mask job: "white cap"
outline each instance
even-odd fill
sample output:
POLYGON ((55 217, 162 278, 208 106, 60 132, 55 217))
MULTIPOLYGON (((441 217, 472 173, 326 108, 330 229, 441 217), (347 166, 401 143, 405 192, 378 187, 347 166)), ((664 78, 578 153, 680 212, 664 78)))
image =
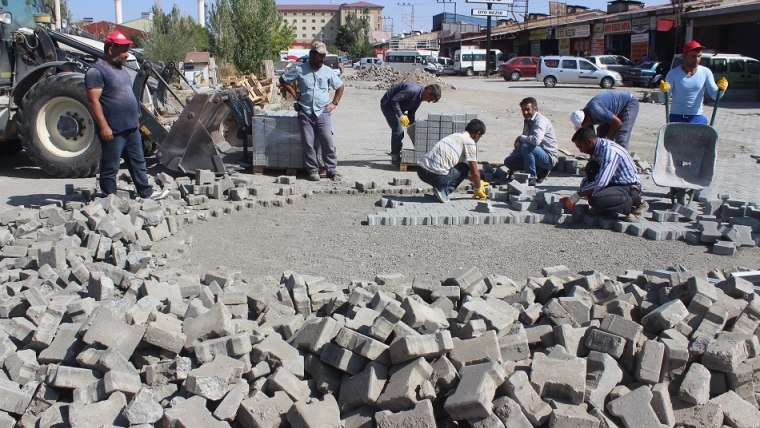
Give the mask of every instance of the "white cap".
POLYGON ((585 114, 583 110, 578 110, 571 113, 570 117, 570 121, 572 122, 574 126, 576 131, 582 127, 582 124, 585 118, 585 114))

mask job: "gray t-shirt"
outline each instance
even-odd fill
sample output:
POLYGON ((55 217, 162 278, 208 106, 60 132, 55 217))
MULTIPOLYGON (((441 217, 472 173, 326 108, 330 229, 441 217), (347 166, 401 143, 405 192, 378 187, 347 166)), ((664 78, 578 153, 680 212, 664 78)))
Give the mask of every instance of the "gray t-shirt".
POLYGON ((111 130, 115 133, 137 128, 139 124, 139 114, 137 100, 132 91, 132 81, 126 68, 119 68, 105 61, 99 60, 86 72, 85 79, 86 89, 103 89, 100 99, 105 118, 111 130))

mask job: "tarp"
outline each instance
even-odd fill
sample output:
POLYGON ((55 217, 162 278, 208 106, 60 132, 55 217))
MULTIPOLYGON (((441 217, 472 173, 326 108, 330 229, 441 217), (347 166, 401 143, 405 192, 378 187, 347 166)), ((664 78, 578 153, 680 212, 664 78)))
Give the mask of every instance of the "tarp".
POLYGON ((666 32, 671 30, 674 26, 675 22, 672 20, 666 20, 665 19, 657 21, 657 31, 666 32))

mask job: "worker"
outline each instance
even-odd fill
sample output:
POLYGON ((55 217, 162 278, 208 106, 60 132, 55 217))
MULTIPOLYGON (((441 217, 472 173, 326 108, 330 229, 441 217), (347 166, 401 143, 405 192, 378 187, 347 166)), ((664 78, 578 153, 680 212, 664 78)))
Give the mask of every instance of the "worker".
POLYGON ((139 114, 138 101, 132 91, 132 80, 125 66, 129 55, 129 49, 133 42, 120 32, 114 31, 108 34, 104 42, 104 54, 102 59, 98 59, 85 73, 85 84, 89 105, 101 143, 100 177, 99 182, 102 193, 106 196, 117 193, 117 175, 120 165, 120 159, 123 157, 139 197, 143 198, 164 199, 169 193, 168 189, 159 192, 149 183, 143 145, 139 128, 139 114))
POLYGON ((615 141, 627 150, 629 149, 631 131, 637 117, 639 109, 639 103, 634 95, 624 91, 607 91, 593 97, 583 109, 573 112, 570 117, 576 131, 580 128, 586 126, 598 125, 597 136, 615 141))
POLYGON ((709 68, 699 65, 704 46, 693 40, 685 44, 682 55, 684 61, 681 66, 671 69, 664 80, 660 84, 661 91, 665 93, 669 91, 672 98, 669 117, 669 122, 708 124, 707 118, 702 115, 703 111, 702 107, 705 89, 713 99, 718 99, 718 91, 725 92, 728 87, 728 82, 723 76, 716 85, 712 72, 709 68))
POLYGON ((579 190, 569 198, 563 198, 566 208, 572 210, 575 204, 582 198, 588 198, 588 202, 593 212, 600 214, 607 214, 614 213, 626 215, 630 221, 636 221, 642 218, 644 214, 649 208, 648 203, 641 198, 641 182, 633 161, 628 152, 621 146, 609 140, 597 136, 591 127, 582 127, 573 135, 572 140, 576 146, 581 152, 590 156, 592 160, 588 163, 586 169, 587 177, 583 179, 579 190))
POLYGON ((475 188, 475 197, 485 199, 485 184, 481 181, 477 161, 477 148, 476 144, 486 132, 485 124, 480 119, 473 119, 466 125, 465 132, 449 135, 441 140, 418 161, 417 175, 422 181, 432 186, 434 194, 439 201, 444 203, 449 201, 449 197, 464 179, 469 177, 475 188))
POLYGON ((529 174, 529 185, 534 186, 544 180, 556 163, 558 158, 558 145, 554 129, 550 121, 544 116, 538 112, 538 105, 536 99, 531 96, 520 101, 520 107, 524 122, 522 134, 514 140, 514 150, 504 161, 504 165, 511 171, 522 170, 529 174))
POLYGON ((422 102, 438 102, 441 97, 441 87, 437 84, 432 84, 425 87, 411 82, 401 82, 390 87, 381 99, 381 109, 391 130, 391 164, 400 166, 405 128, 415 122, 415 115, 417 110, 422 102))
POLYGON ((295 107, 298 112, 298 119, 304 156, 304 162, 310 181, 320 181, 319 166, 317 155, 317 142, 319 144, 328 179, 335 179, 340 176, 337 170, 338 163, 332 133, 331 114, 339 104, 344 91, 344 86, 342 81, 330 67, 325 67, 324 62, 328 52, 325 44, 321 42, 314 42, 311 47, 308 62, 299 63, 280 77, 280 84, 296 101, 295 107), (329 87, 333 88, 335 92, 331 102, 329 98, 329 87), (298 82, 298 94, 292 85, 293 80, 298 82))

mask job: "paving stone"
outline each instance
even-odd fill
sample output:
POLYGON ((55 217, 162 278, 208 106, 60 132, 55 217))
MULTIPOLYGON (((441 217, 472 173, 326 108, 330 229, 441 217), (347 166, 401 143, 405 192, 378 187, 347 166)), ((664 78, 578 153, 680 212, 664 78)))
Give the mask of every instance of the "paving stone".
POLYGON ((652 393, 647 386, 641 386, 618 398, 611 401, 607 404, 607 411, 612 415, 621 419, 626 427, 632 428, 641 426, 654 427, 659 426, 659 420, 654 410, 651 405, 652 393))
POLYGON ((128 420, 131 425, 148 424, 153 424, 162 418, 164 413, 164 409, 155 399, 152 391, 147 388, 142 388, 132 399, 124 410, 124 417, 128 420))
POLYGON ((646 340, 636 357, 636 371, 635 376, 637 380, 644 383, 654 384, 659 383, 661 370, 665 353, 665 344, 651 340, 646 340))
POLYGON ((163 420, 166 426, 173 426, 177 427, 184 426, 200 426, 216 428, 225 428, 231 426, 226 422, 216 420, 207 408, 205 399, 199 396, 194 396, 187 399, 182 400, 170 408, 165 410, 163 420))
POLYGON ((586 387, 585 401, 593 407, 603 410, 606 398, 616 385, 622 381, 623 377, 623 372, 616 361, 609 354, 593 351, 589 353, 586 363, 586 387))
POLYGON ((620 358, 623 354, 626 344, 626 338, 597 329, 592 329, 588 334, 585 342, 586 346, 589 350, 597 351, 607 353, 616 358, 620 358))
POLYGON ((247 398, 241 402, 237 417, 239 423, 245 428, 286 426, 287 422, 287 413, 293 405, 293 402, 287 394, 281 391, 275 393, 273 397, 266 397, 263 399, 256 397, 247 398))
POLYGON ((418 428, 433 428, 437 427, 432 403, 428 400, 421 400, 410 410, 396 412, 396 413, 386 410, 375 413, 375 420, 378 428, 393 428, 403 426, 408 426, 418 428))
POLYGON ((505 384, 508 396, 519 405, 523 413, 533 426, 538 426, 547 422, 552 412, 551 407, 543 401, 530 384, 527 373, 521 371, 517 371, 507 378, 505 384))
MULTIPOLYGON (((428 358, 437 357, 446 353, 454 348, 454 343, 448 330, 444 330, 434 334, 430 334, 415 336, 406 336, 394 341, 389 348, 390 356, 390 361, 394 364, 399 364, 419 357, 428 358)), ((381 363, 384 362, 376 357, 365 356, 371 360, 377 360, 381 363)))
POLYGON ((302 401, 296 402, 287 413, 287 420, 293 428, 337 427, 340 427, 340 412, 335 398, 331 394, 326 394, 321 401, 313 401, 308 404, 302 401))
POLYGON ((694 404, 703 405, 709 401, 710 389, 710 374, 709 370, 699 363, 693 363, 686 373, 679 389, 678 398, 683 401, 694 404))
POLYGON ((381 409, 396 412, 411 409, 417 402, 416 390, 421 383, 430 378, 434 368, 422 358, 417 359, 400 365, 394 366, 389 373, 390 378, 386 385, 386 388, 378 398, 376 405, 381 409))
POLYGON ((553 358, 537 352, 533 358, 531 369, 531 383, 536 386, 538 394, 543 398, 552 397, 573 404, 580 404, 584 400, 586 380, 586 363, 584 359, 575 357, 563 358, 553 358))
POLYGON ((709 402, 703 405, 696 405, 684 402, 677 399, 673 399, 674 414, 676 426, 687 428, 701 428, 705 427, 714 428, 719 428, 723 425, 724 416, 722 407, 716 403, 709 402))
POLYGON ((382 391, 388 379, 388 371, 387 367, 375 362, 370 362, 361 373, 349 378, 343 380, 340 387, 339 407, 343 413, 359 408, 365 405, 374 406, 382 391))
POLYGON ((94 403, 84 404, 75 402, 70 405, 68 410, 70 426, 99 428, 103 426, 123 426, 127 424, 126 418, 121 414, 127 403, 126 396, 120 392, 113 393, 107 400, 94 403))
POLYGON ((489 362, 464 367, 459 371, 460 381, 453 395, 446 399, 443 409, 455 420, 484 418, 490 416, 492 412, 492 403, 496 389, 505 381, 506 374, 498 363, 489 362))

